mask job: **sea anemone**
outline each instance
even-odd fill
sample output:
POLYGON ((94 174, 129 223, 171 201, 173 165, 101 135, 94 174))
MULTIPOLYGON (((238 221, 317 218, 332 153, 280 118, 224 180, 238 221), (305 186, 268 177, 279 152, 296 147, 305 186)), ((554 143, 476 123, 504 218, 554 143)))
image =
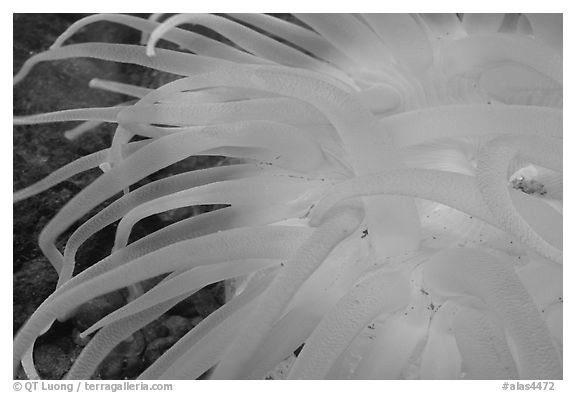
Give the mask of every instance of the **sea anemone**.
POLYGON ((195 379, 210 370, 213 379, 262 379, 281 366, 290 379, 562 379, 562 15, 552 14, 297 14, 287 17, 249 14, 168 16, 163 22, 126 15, 91 15, 71 25, 47 51, 30 57, 13 79, 16 85, 40 62, 81 57, 136 64, 180 77, 155 89, 96 79, 91 85, 133 97, 121 106, 77 109, 15 117, 15 125, 86 120, 75 132, 84 132, 99 121, 117 124, 111 147, 71 162, 39 182, 14 193, 15 202, 41 192, 74 175, 99 166, 103 173, 65 205, 42 231, 38 244, 58 274, 58 285, 17 334, 14 341, 14 373, 22 364, 30 377, 36 375, 32 354, 35 341, 57 320, 69 318, 79 306, 96 297, 129 286, 132 300, 82 333, 92 338, 65 377, 86 380, 113 348, 191 294, 212 283, 236 279, 236 290, 227 303, 198 324, 139 376, 143 379, 195 379), (141 31, 144 45, 101 43, 65 44, 77 31, 100 20, 116 23, 141 31), (227 207, 186 218, 130 243, 129 237, 135 224, 147 217, 180 207, 219 204, 227 207), (73 276, 77 250, 97 232, 118 221, 112 253, 79 274, 73 276), (241 159, 224 165, 172 175, 136 188, 132 185, 160 170, 193 155, 217 155, 241 159), (56 239, 103 202, 117 198, 80 224, 60 250, 56 239), (225 40, 186 29, 190 24, 205 27, 225 40), (138 284, 153 277, 162 277, 154 287, 141 291, 138 284), (163 40, 171 49, 156 47, 163 40))

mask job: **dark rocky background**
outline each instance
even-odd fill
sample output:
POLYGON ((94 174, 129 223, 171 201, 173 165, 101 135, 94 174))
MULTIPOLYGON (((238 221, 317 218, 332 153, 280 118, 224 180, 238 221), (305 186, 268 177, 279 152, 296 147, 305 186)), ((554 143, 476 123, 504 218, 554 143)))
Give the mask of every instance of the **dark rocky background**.
MULTIPOLYGON (((115 105, 127 100, 123 95, 88 88, 88 82, 95 77, 131 83, 147 87, 160 85, 174 77, 135 66, 113 63, 89 59, 74 59, 42 63, 36 66, 27 78, 13 88, 13 109, 15 115, 31 114, 74 108, 115 105)), ((57 281, 57 274, 37 246, 38 234, 63 205, 100 174, 98 169, 77 176, 42 193, 14 205, 13 240, 13 329, 14 335, 31 314, 54 289, 57 281)), ((134 378, 191 328, 223 303, 223 284, 215 284, 185 300, 161 318, 135 334, 132 339, 118 346, 93 378, 104 379, 121 379, 134 378)), ((13 127, 13 189, 18 190, 39 180, 58 168, 84 155, 106 148, 110 145, 114 129, 113 124, 106 124, 74 141, 65 138, 63 133, 79 123, 55 123, 51 124, 13 127)), ((59 379, 64 375, 87 341, 78 338, 78 333, 109 312, 125 304, 127 291, 122 290, 98 298, 83 306, 75 317, 63 323, 55 323, 52 329, 37 341, 34 352, 35 363, 42 378, 59 379)), ((13 68, 15 73, 30 56, 48 49, 61 32, 86 14, 14 14, 13 68)), ((102 22, 88 26, 69 42, 102 42, 139 43, 140 36, 134 30, 110 23, 102 22)), ((77 256, 76 274, 109 254, 114 238, 114 226, 110 226, 93 237, 80 250, 77 256)), ((150 218, 136 226, 134 236, 140 237, 165 225, 170 221, 213 208, 209 207, 197 207, 150 218)), ((171 173, 214 165, 223 162, 219 157, 194 157, 151 176, 141 184, 171 173)), ((71 228, 56 243, 62 250, 66 240, 75 228, 71 228)))

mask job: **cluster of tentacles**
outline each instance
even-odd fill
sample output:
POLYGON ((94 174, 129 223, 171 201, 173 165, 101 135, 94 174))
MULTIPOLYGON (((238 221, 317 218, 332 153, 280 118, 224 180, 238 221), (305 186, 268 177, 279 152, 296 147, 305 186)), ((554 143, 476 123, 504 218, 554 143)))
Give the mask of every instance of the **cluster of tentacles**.
POLYGON ((264 378, 278 367, 285 367, 288 378, 562 379, 562 15, 478 14, 366 14, 297 14, 290 18, 251 14, 201 15, 152 16, 148 19, 111 14, 90 16, 72 25, 49 50, 31 57, 15 77, 16 84, 40 61, 84 57, 137 64, 182 77, 155 90, 114 81, 94 80, 93 87, 122 93, 133 100, 117 107, 76 109, 14 118, 17 125, 86 120, 74 133, 84 132, 99 121, 118 124, 111 147, 70 163, 38 183, 15 193, 15 202, 34 195, 78 173, 100 166, 103 174, 71 200, 44 228, 38 243, 60 276, 57 289, 36 311, 14 339, 14 370, 22 364, 30 377, 35 375, 32 353, 34 342, 58 319, 68 318, 78 306, 100 295, 167 273, 158 284, 83 332, 94 335, 67 375, 71 379, 89 378, 113 347, 207 284, 244 277, 233 298, 189 332, 141 375, 140 379, 195 379, 212 368, 212 379, 264 378), (86 43, 66 45, 66 40, 80 29, 103 19, 141 30, 144 45, 86 43), (128 239, 134 224, 146 217, 180 207, 223 203, 228 207, 182 220, 131 243, 128 239), (217 155, 241 158, 243 163, 181 173, 133 189, 129 187, 160 169, 194 155, 217 155), (112 254, 74 277, 77 249, 97 232, 119 220, 112 254), (120 194, 118 198, 77 228, 60 251, 54 240, 94 208, 120 194), (201 25, 229 39, 224 43, 185 28, 190 24, 201 25), (545 192, 523 192, 518 181, 532 182, 545 192), (177 46, 179 50, 156 48, 161 39, 177 46), (304 344, 297 358, 292 353, 304 344))

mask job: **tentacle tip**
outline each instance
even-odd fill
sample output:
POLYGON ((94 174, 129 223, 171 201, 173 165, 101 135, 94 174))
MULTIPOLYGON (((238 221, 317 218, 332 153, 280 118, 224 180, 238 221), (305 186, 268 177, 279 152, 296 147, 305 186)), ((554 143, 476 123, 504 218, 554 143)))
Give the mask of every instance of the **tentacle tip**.
POLYGON ((70 141, 76 140, 78 138, 78 134, 70 130, 71 131, 67 131, 63 134, 66 139, 70 141))
POLYGON ((87 338, 90 334, 92 334, 95 329, 93 328, 95 327, 91 327, 79 333, 79 338, 83 340, 87 338))
POLYGON ((146 49, 146 55, 149 57, 154 57, 156 56, 156 52, 154 46, 150 44, 149 44, 146 49))
POLYGON ((13 86, 14 86, 21 82, 28 73, 22 69, 18 71, 18 72, 13 78, 13 86))
POLYGON ((103 173, 107 173, 108 172, 112 169, 112 165, 108 162, 103 162, 103 163, 99 165, 100 170, 101 169, 103 173))
POLYGON ((14 192, 16 193, 13 193, 13 204, 17 203, 24 199, 25 199, 22 194, 23 193, 18 192, 14 192))

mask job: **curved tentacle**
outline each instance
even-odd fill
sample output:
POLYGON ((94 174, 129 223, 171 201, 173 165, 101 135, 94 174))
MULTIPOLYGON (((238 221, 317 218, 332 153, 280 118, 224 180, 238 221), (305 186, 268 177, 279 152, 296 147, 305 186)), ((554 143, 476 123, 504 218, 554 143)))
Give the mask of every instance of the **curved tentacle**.
POLYGON ((402 273, 385 271, 374 274, 358 283, 348 294, 344 296, 330 312, 324 318, 309 338, 290 372, 289 379, 320 379, 324 377, 338 357, 357 334, 363 328, 378 315, 382 313, 392 313, 408 304, 410 291, 408 281, 402 273))
POLYGON ((424 267, 424 278, 427 288, 432 290, 440 296, 452 298, 464 295, 473 296, 480 299, 498 315, 511 339, 511 349, 518 367, 520 378, 533 379, 562 379, 561 359, 551 338, 549 330, 515 272, 510 261, 501 256, 495 256, 476 249, 455 248, 442 251, 431 258, 424 267))
POLYGON ((239 257, 252 258, 286 258, 296 250, 305 237, 309 236, 310 230, 305 228, 285 227, 280 226, 270 227, 259 227, 234 229, 178 243, 147 254, 86 281, 82 285, 72 286, 67 290, 58 292, 58 296, 51 295, 36 311, 17 335, 14 341, 13 361, 14 373, 16 373, 22 354, 33 344, 37 337, 49 327, 54 320, 94 297, 167 272, 239 257), (163 260, 164 264, 158 264, 157 260, 163 260), (198 258, 191 258, 194 254, 198 258))
POLYGON ((529 107, 518 105, 495 106, 489 105, 452 105, 446 106, 433 107, 420 110, 407 112, 381 119, 381 126, 387 129, 398 148, 419 144, 441 138, 506 134, 515 134, 522 135, 529 134, 562 138, 562 110, 553 108, 535 107, 529 107))
POLYGON ((174 126, 201 125, 239 121, 257 120, 298 125, 308 125, 323 124, 328 122, 319 112, 309 105, 292 99, 275 97, 219 103, 203 103, 187 105, 181 102, 177 104, 135 105, 127 108, 118 115, 118 123, 131 122, 162 124, 174 126))
MULTIPOLYGON (((16 203, 22 200, 29 198, 46 190, 78 174, 97 167, 104 163, 109 153, 110 149, 104 149, 99 151, 82 157, 62 167, 51 173, 46 177, 39 181, 29 186, 15 192, 13 198, 13 202, 16 203)), ((128 144, 125 149, 125 154, 128 156, 132 154, 149 143, 149 141, 141 141, 128 144)))
MULTIPOLYGON (((313 149, 314 153, 307 155, 305 161, 295 157, 283 157, 277 161, 281 162, 291 162, 297 166, 318 165, 321 159, 321 151, 313 144, 307 143, 301 139, 288 141, 282 132, 274 133, 266 127, 267 122, 259 122, 259 127, 251 128, 251 123, 238 124, 227 126, 215 126, 206 128, 207 136, 201 136, 195 133, 183 132, 172 134, 154 141, 126 159, 96 180, 77 195, 53 218, 40 234, 39 243, 42 250, 54 266, 60 271, 63 256, 54 244, 55 240, 64 230, 94 207, 139 180, 158 170, 198 152, 226 145, 244 146, 249 147, 260 146, 265 147, 274 146, 285 149, 287 145, 282 145, 280 141, 303 146, 304 151, 298 147, 287 150, 287 154, 304 154, 313 149), (156 157, 152 161, 149 157, 156 157)), ((281 129, 288 126, 277 125, 281 129)))
POLYGON ((468 379, 519 379, 518 372, 513 358, 508 347, 503 329, 484 311, 463 307, 456 315, 454 319, 454 331, 456 339, 463 361, 463 371, 468 379))
POLYGON ((552 48, 534 39, 519 35, 497 34, 489 34, 475 35, 457 40, 441 41, 440 55, 443 68, 449 73, 470 73, 501 62, 513 62, 525 64, 562 84, 562 56, 552 48))
POLYGON ((118 344, 127 339, 135 332, 156 319, 186 297, 187 293, 179 297, 169 300, 120 320, 111 323, 104 327, 93 337, 82 351, 64 378, 69 380, 90 379, 99 365, 114 348, 118 344))
POLYGON ((145 255, 180 242, 235 228, 251 227, 273 223, 292 217, 289 210, 283 209, 276 206, 262 209, 251 206, 231 206, 226 208, 191 217, 170 225, 130 244, 124 248, 118 250, 106 258, 67 281, 55 291, 55 295, 69 289, 145 255))
POLYGON ((356 61, 361 65, 373 68, 379 68, 393 61, 390 52, 383 43, 370 29, 370 28, 351 15, 345 14, 295 14, 296 17, 306 23, 338 49, 356 61))
POLYGON ((304 282, 319 266, 323 262, 338 243, 346 238, 360 225, 363 215, 357 204, 335 207, 334 215, 330 217, 315 230, 311 236, 290 258, 286 264, 285 268, 280 271, 267 291, 267 296, 257 303, 248 324, 243 327, 237 338, 226 352, 227 354, 214 371, 214 379, 246 378, 249 374, 248 366, 258 346, 259 341, 269 333, 272 325, 304 282))
POLYGON ((114 311, 98 321, 80 334, 84 337, 109 324, 128 317, 153 307, 160 303, 181 297, 185 293, 188 297, 207 285, 218 282, 254 273, 258 271, 279 265, 280 261, 273 259, 244 259, 218 263, 213 265, 201 266, 187 270, 159 284, 121 308, 114 311))
POLYGON ((54 122, 79 121, 98 121, 115 123, 118 115, 124 108, 120 106, 113 106, 115 107, 101 108, 85 108, 65 110, 54 112, 34 115, 20 116, 14 117, 14 124, 19 125, 40 124, 54 122))
MULTIPOLYGON (((562 216, 543 201, 512 189, 510 206, 521 213, 522 227, 511 227, 509 223, 496 215, 500 211, 510 214, 510 207, 503 209, 501 205, 495 213, 486 203, 486 189, 477 184, 478 180, 474 177, 457 173, 422 169, 405 169, 358 177, 342 182, 327 190, 325 197, 318 202, 311 212, 310 220, 312 224, 323 217, 334 204, 341 200, 366 195, 385 193, 399 194, 427 199, 452 207, 509 232, 525 244, 546 257, 550 257, 552 247, 561 247, 562 216), (536 244, 531 240, 536 238, 540 239, 536 244), (555 246, 542 246, 543 242, 555 246), (528 227, 530 238, 525 234, 528 227)), ((502 204, 501 200, 488 192, 488 197, 495 203, 502 204)), ((504 191, 508 194, 508 190, 504 184, 504 191)))
POLYGON ((263 276, 251 281, 243 291, 206 318, 190 331, 166 352, 152 365, 141 374, 137 379, 181 379, 185 377, 196 378, 216 363, 226 347, 222 343, 222 336, 226 342, 232 337, 234 324, 233 316, 249 315, 249 307, 252 307, 252 302, 265 291, 271 281, 275 271, 271 271, 263 276), (217 343, 219 349, 215 350, 213 345, 203 345, 202 341, 210 344, 217 343), (208 352, 208 362, 205 361, 206 352, 208 352), (217 331, 218 327, 223 325, 222 330, 217 331))
MULTIPOLYGON (((265 63, 267 62, 257 57, 220 42, 190 31, 177 28, 173 28, 165 34, 163 38, 178 45, 182 48, 203 55, 241 63, 265 63)), ((62 34, 58 38, 51 47, 53 50, 61 47, 64 42, 82 28, 99 21, 104 21, 118 23, 138 30, 145 34, 149 35, 160 23, 150 19, 144 19, 128 15, 105 14, 103 15, 91 15, 78 21, 73 24, 62 34)))
POLYGON ((64 251, 63 263, 59 278, 59 286, 70 279, 74 270, 76 253, 81 245, 89 238, 97 232, 121 218, 135 207, 151 200, 189 188, 203 185, 211 182, 220 181, 247 176, 256 176, 257 172, 257 166, 251 165, 234 165, 234 166, 210 168, 176 175, 147 184, 125 195, 113 202, 81 225, 69 238, 64 251))
POLYGON ((295 45, 316 57, 332 64, 343 70, 353 67, 354 61, 338 50, 322 37, 316 33, 308 29, 293 23, 271 16, 263 14, 228 14, 233 18, 250 24, 266 31, 295 45))
POLYGON ((190 76, 224 67, 234 66, 234 63, 224 60, 194 55, 159 48, 155 57, 148 57, 145 52, 145 48, 136 45, 116 44, 86 43, 84 44, 75 44, 57 48, 49 51, 40 53, 27 60, 14 78, 12 83, 17 84, 28 74, 35 65, 41 62, 79 57, 85 57, 139 65, 178 75, 190 76))
POLYGON ((195 205, 215 205, 219 204, 242 205, 251 205, 256 204, 261 206, 278 205, 283 205, 291 207, 297 217, 297 211, 303 212, 310 206, 312 198, 320 193, 323 188, 323 181, 304 181, 297 179, 261 175, 247 178, 216 182, 168 194, 141 204, 130 211, 121 219, 116 232, 115 249, 123 247, 127 244, 129 236, 134 225, 140 220, 151 215, 178 208, 195 205))
MULTIPOLYGON (((501 226, 543 255, 558 263, 562 262, 561 239, 562 227, 551 227, 548 220, 540 225, 547 225, 549 235, 546 240, 527 223, 525 218, 536 215, 539 211, 526 208, 526 204, 514 202, 517 192, 508 190, 508 168, 512 159, 519 155, 523 156, 537 164, 555 170, 562 170, 562 142, 557 140, 540 138, 533 136, 529 138, 525 137, 512 139, 506 138, 499 138, 489 143, 479 157, 477 178, 478 188, 487 206, 501 226)), ((540 215, 543 219, 549 215, 540 215)))
POLYGON ((227 37, 249 52, 254 54, 259 58, 263 58, 279 64, 318 71, 344 79, 347 79, 342 72, 327 63, 319 61, 290 46, 284 44, 234 21, 220 16, 208 14, 179 14, 169 18, 157 27, 151 34, 147 46, 147 54, 151 57, 155 56, 155 45, 162 36, 176 26, 187 23, 195 23, 203 25, 227 37))
MULTIPOLYGON (((213 72, 179 80, 166 85, 147 96, 145 100, 152 101, 158 96, 167 94, 172 91, 178 91, 219 86, 234 86, 255 88, 305 101, 313 105, 325 115, 336 128, 347 149, 350 164, 358 174, 372 173, 379 168, 393 168, 402 167, 402 161, 387 135, 378 132, 376 120, 361 103, 345 90, 339 88, 340 84, 307 71, 275 67, 243 66, 232 73, 222 69, 213 72)), ((389 253, 391 249, 400 252, 416 248, 419 240, 418 219, 413 200, 391 196, 382 196, 365 201, 368 211, 367 218, 375 234, 379 234, 380 241, 375 244, 381 253, 389 253)))

